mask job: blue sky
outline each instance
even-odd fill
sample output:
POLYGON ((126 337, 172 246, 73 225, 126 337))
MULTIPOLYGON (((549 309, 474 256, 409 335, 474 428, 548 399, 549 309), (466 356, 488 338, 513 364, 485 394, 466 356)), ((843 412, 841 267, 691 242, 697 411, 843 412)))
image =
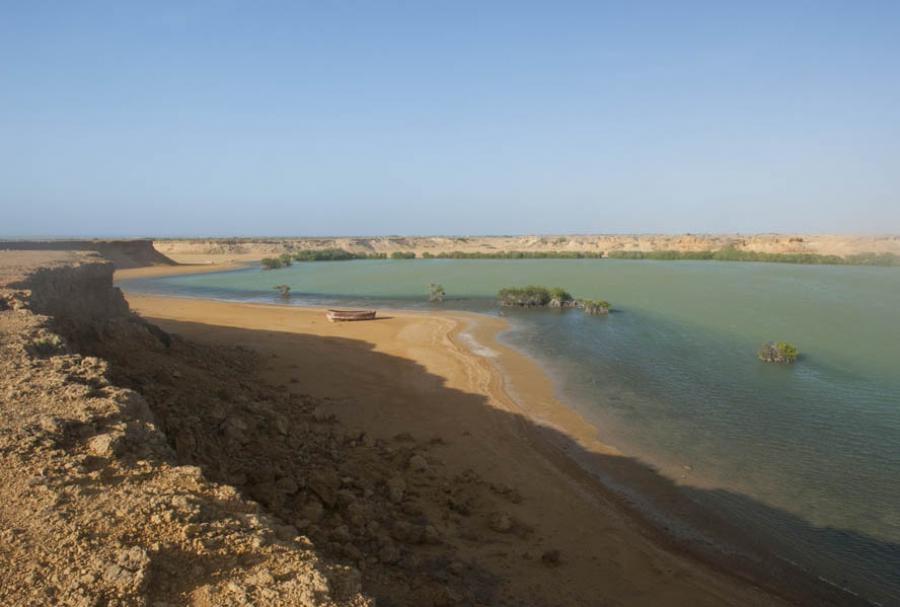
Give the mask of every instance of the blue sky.
POLYGON ((463 234, 759 231, 900 232, 900 2, 553 2, 379 1, 267 2, 0 2, 0 235, 124 235, 463 234))

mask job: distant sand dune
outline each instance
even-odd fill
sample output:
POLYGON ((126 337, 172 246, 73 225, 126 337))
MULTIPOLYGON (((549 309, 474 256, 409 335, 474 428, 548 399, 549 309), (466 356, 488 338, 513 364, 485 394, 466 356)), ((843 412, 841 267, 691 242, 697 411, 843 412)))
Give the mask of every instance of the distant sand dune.
POLYGON ((339 248, 358 253, 392 253, 397 251, 434 254, 458 251, 466 253, 508 251, 577 251, 607 253, 611 251, 693 251, 716 250, 729 246, 740 250, 770 253, 806 253, 843 256, 864 253, 900 253, 900 235, 719 234, 637 234, 633 235, 549 235, 501 236, 320 237, 179 239, 153 241, 157 250, 180 263, 201 263, 258 259, 265 256, 310 249, 339 248))

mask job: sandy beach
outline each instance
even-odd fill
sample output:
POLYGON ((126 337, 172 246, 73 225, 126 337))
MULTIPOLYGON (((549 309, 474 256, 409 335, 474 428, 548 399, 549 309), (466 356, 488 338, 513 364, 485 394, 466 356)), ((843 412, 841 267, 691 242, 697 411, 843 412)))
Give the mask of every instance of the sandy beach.
POLYGON ((206 344, 241 345, 261 353, 270 360, 263 374, 268 381, 294 391, 327 399, 329 409, 345 424, 386 440, 403 433, 432 439, 449 474, 475 470, 493 486, 509 489, 522 498, 509 504, 508 515, 529 533, 502 535, 484 544, 460 540, 457 548, 518 588, 525 588, 548 604, 583 605, 611 604, 632 605, 759 605, 782 604, 775 596, 687 554, 623 508, 618 499, 600 486, 567 456, 573 452, 622 461, 633 477, 626 459, 595 439, 595 430, 576 413, 554 400, 552 386, 537 364, 498 342, 495 334, 505 327, 505 320, 460 313, 425 314, 388 311, 380 321, 361 323, 328 323, 321 309, 135 295, 126 296, 133 310, 166 330, 206 344), (548 547, 560 551, 563 564, 555 569, 535 564, 548 547), (509 393, 528 395, 514 400, 509 393))

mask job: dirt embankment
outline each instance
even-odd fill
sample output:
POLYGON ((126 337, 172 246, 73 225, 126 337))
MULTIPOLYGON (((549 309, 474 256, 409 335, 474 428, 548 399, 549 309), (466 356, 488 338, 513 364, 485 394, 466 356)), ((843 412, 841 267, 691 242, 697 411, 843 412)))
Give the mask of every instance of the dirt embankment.
POLYGON ((774 234, 741 235, 737 234, 641 234, 637 235, 556 235, 452 237, 448 236, 291 238, 239 238, 158 240, 153 243, 159 251, 182 263, 208 263, 218 261, 247 261, 278 254, 313 249, 339 248, 356 253, 374 253, 413 252, 420 256, 424 253, 436 254, 456 251, 468 253, 488 253, 504 251, 608 253, 614 251, 666 251, 695 252, 733 247, 738 250, 771 253, 805 253, 842 256, 865 253, 900 253, 900 235, 868 236, 838 235, 774 234))
POLYGON ((177 263, 155 249, 152 240, 146 239, 111 240, 81 239, 78 240, 0 240, 0 251, 73 251, 96 252, 115 265, 117 269, 134 268, 161 265, 173 265, 177 263))
MULTIPOLYGON (((180 352, 184 359, 200 354, 130 314, 120 294, 111 286, 112 265, 87 254, 12 253, 0 262, 0 512, 0 601, 4 605, 293 605, 365 605, 371 602, 359 594, 359 570, 322 561, 306 537, 278 520, 230 486, 211 481, 203 469, 179 456, 166 432, 166 415, 138 392, 115 382, 108 362, 85 353, 103 341, 155 353, 180 352)), ((213 379, 206 374, 253 366, 248 353, 231 352, 208 358, 205 362, 197 380, 213 379)), ((276 394, 251 394, 237 386, 227 398, 241 398, 257 416, 270 415, 279 402, 276 394)), ((181 373, 169 367, 156 369, 164 383, 166 371, 177 377, 181 373)), ((216 380, 224 391, 230 384, 216 380)))

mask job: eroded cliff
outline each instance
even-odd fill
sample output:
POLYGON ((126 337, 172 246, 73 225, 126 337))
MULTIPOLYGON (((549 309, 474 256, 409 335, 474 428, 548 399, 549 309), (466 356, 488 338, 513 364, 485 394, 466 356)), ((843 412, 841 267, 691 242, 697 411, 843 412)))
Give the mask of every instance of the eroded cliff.
POLYGON ((112 266, 89 255, 22 253, 4 259, 0 271, 0 552, 0 605, 250 605, 369 605, 359 592, 359 572, 351 567, 323 563, 306 538, 280 524, 254 502, 243 497, 233 486, 211 482, 200 467, 180 463, 150 404, 139 392, 111 383, 108 362, 84 352, 106 340, 127 342, 133 351, 169 349, 159 332, 129 313, 124 299, 112 286, 112 266))

